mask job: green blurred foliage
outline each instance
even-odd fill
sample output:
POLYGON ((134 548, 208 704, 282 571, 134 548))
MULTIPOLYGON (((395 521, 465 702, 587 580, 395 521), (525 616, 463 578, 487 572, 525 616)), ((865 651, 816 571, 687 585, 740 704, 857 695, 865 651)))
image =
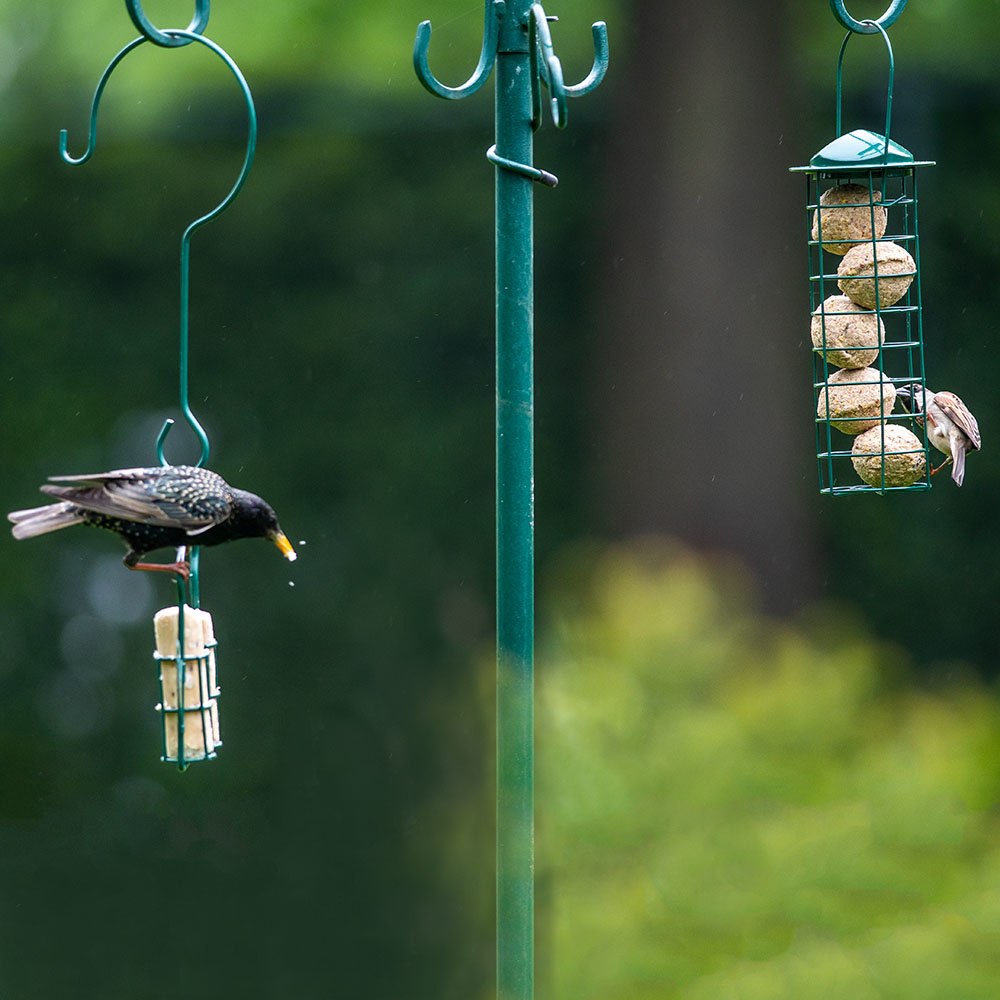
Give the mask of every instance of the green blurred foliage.
MULTIPOLYGON (((898 70, 919 67, 920 72, 938 76, 963 77, 991 87, 995 76, 995 37, 992 30, 997 18, 997 6, 994 0, 935 0, 931 3, 909 3, 889 30, 898 70)), ((834 86, 837 48, 847 32, 832 17, 828 2, 788 3, 785 11, 795 44, 790 53, 798 75, 830 91, 834 86)), ((851 72, 867 74, 882 72, 882 94, 888 65, 885 46, 877 35, 869 39, 856 37, 849 43, 845 59, 845 84, 851 85, 851 72)), ((858 20, 880 17, 890 7, 890 0, 846 0, 845 8, 858 20)), ((852 89, 859 89, 856 79, 852 89)))
POLYGON ((876 640, 856 613, 844 606, 818 604, 794 624, 766 620, 758 613, 752 586, 733 564, 704 562, 679 548, 653 543, 626 549, 577 551, 566 558, 553 600, 556 610, 540 651, 538 724, 541 981, 548 997, 611 1000, 775 1000, 779 998, 980 998, 991 994, 1000 972, 1000 700, 968 678, 927 690, 909 685, 906 653, 876 640))

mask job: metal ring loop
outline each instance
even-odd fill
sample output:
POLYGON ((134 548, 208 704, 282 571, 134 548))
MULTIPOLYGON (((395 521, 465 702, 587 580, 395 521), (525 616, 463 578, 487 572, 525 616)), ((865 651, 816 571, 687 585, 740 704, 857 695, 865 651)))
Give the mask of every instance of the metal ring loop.
POLYGON ((878 19, 867 19, 859 21, 852 17, 847 11, 843 0, 830 0, 830 5, 834 15, 843 26, 853 32, 867 34, 874 34, 881 28, 887 28, 899 17, 906 5, 907 0, 893 0, 883 14, 878 19))
MULTIPOLYGON (((194 39, 169 32, 165 33, 153 25, 143 11, 140 0, 126 0, 126 5, 129 16, 142 35, 155 44, 165 47, 179 47, 189 44, 194 39)), ((202 34, 208 22, 210 14, 210 0, 196 0, 195 14, 185 32, 195 34, 202 34)))

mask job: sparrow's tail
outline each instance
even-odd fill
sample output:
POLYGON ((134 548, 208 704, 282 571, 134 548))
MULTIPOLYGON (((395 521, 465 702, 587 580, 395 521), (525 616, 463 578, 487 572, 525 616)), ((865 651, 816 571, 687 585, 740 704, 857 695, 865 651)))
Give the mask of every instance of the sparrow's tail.
POLYGON ((966 454, 965 449, 959 446, 952 449, 953 466, 951 475, 953 480, 957 486, 961 486, 964 480, 965 460, 966 454))
POLYGON ((84 520, 85 515, 83 510, 67 502, 62 502, 9 513, 7 518, 13 523, 12 534, 15 539, 29 538, 80 523, 84 520))

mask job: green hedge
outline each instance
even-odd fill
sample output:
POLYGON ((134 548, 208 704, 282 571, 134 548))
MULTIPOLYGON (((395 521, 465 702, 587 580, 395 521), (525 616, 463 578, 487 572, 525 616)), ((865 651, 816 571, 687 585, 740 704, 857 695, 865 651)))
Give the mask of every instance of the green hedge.
POLYGON ((552 998, 735 1000, 984 997, 992 994, 1000 971, 1000 708, 996 696, 964 678, 922 691, 905 682, 903 653, 874 640, 856 618, 839 606, 818 607, 796 625, 772 623, 755 613, 752 594, 737 570, 658 544, 637 549, 583 554, 568 562, 569 589, 540 654, 538 723, 539 881, 539 978, 552 998))

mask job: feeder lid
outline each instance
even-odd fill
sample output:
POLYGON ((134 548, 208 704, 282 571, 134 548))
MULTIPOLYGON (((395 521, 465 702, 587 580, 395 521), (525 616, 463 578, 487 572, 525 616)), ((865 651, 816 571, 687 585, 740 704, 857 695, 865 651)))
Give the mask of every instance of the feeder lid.
POLYGON ((811 158, 809 166, 792 168, 792 170, 822 170, 867 169, 882 167, 908 167, 920 165, 933 165, 934 161, 915 161, 913 154, 899 144, 883 135, 864 129, 858 129, 837 138, 829 143, 811 158))

